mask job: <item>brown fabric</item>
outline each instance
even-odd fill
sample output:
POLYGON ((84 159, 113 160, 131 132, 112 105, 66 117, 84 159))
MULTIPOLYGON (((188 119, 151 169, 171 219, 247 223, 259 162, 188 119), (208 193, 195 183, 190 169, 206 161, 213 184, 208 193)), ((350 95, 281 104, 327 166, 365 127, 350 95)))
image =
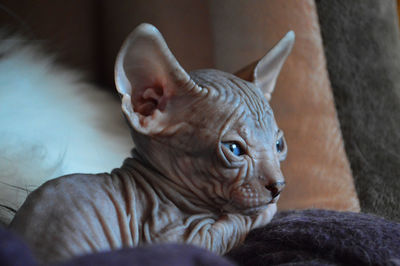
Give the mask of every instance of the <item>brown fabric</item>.
MULTIPOLYGON (((291 28, 296 34, 296 43, 293 51, 283 69, 272 98, 272 106, 275 111, 278 124, 284 131, 288 142, 289 150, 287 161, 282 165, 288 184, 283 193, 278 206, 282 209, 305 208, 312 207, 359 211, 359 205, 353 182, 351 171, 343 148, 343 144, 326 69, 315 5, 313 0, 295 1, 231 1, 227 0, 213 1, 196 1, 175 0, 167 2, 152 0, 124 0, 113 2, 103 0, 94 2, 71 1, 71 8, 67 8, 65 2, 55 1, 54 5, 41 5, 31 10, 30 17, 36 12, 36 20, 47 22, 39 24, 43 27, 57 28, 55 24, 63 22, 67 27, 60 27, 57 36, 63 36, 60 47, 67 47, 76 53, 70 53, 69 61, 80 60, 86 70, 88 65, 104 84, 112 87, 113 68, 116 52, 129 31, 142 22, 154 23, 162 33, 175 56, 186 70, 214 67, 229 72, 233 72, 260 58, 291 28), (97 58, 92 60, 94 50, 97 58), (65 45, 73 42, 73 46, 65 45), (84 13, 88 14, 85 21, 84 13)), ((14 9, 24 20, 28 15, 19 10, 30 10, 27 5, 14 5, 14 9)), ((32 25, 36 25, 34 19, 25 21, 32 25)), ((48 37, 56 31, 52 30, 48 37)))
POLYGON ((400 0, 397 0, 397 13, 400 18, 400 0))
POLYGON ((48 49, 49 53, 56 54, 60 61, 75 68, 79 67, 84 70, 86 75, 92 79, 97 78, 98 66, 99 61, 102 60, 99 56, 99 48, 97 44, 97 22, 98 10, 95 0, 71 0, 67 1, 59 0, 36 0, 38 1, 22 0, 17 1, 11 0, 2 0, 0 4, 0 24, 3 30, 20 33, 29 38, 32 42, 48 49))
POLYGON ((163 35, 170 49, 179 62, 185 70, 190 70, 208 67, 209 68, 213 66, 213 42, 211 38, 211 34, 207 2, 202 0, 173 0, 169 1, 149 0, 122 0, 116 1, 101 0, 101 6, 102 14, 101 41, 104 53, 103 72, 103 76, 107 77, 106 81, 109 85, 113 85, 113 69, 116 55, 123 41, 127 36, 135 27, 144 22, 154 24, 163 35))
POLYGON ((344 210, 359 211, 359 205, 353 182, 351 171, 343 148, 343 144, 326 69, 317 16, 314 1, 292 1, 283 3, 278 0, 259 2, 234 2, 226 0, 212 2, 211 9, 211 15, 215 44, 215 60, 217 67, 229 71, 233 71, 260 57, 289 30, 294 30, 296 34, 296 42, 292 53, 284 66, 272 99, 272 106, 275 112, 278 125, 284 130, 289 149, 287 161, 283 163, 283 171, 287 181, 287 185, 278 204, 280 209, 307 208, 311 207, 344 210))
POLYGON ((335 1, 316 1, 329 74, 333 90, 347 154, 350 161, 362 211, 376 214, 391 219, 400 221, 400 153, 400 31, 395 0, 367 0, 359 1, 337 0, 335 1))

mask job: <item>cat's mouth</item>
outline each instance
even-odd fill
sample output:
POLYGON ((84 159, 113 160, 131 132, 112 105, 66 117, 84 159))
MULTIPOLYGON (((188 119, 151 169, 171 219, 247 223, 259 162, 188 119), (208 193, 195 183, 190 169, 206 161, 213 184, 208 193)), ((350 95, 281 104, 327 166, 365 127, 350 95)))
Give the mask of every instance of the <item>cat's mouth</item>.
POLYGON ((263 197, 259 198, 252 196, 254 197, 235 197, 231 199, 229 203, 224 206, 224 210, 229 212, 240 213, 244 215, 254 215, 258 214, 268 207, 271 204, 273 204, 277 202, 279 198, 279 196, 275 197, 276 198, 268 197, 263 197))
POLYGON ((246 183, 248 184, 243 184, 239 187, 235 188, 231 193, 230 197, 230 201, 227 205, 225 209, 232 211, 241 213, 247 215, 251 215, 256 214, 267 208, 269 204, 276 203, 279 199, 281 193, 274 193, 270 190, 257 184, 246 183))

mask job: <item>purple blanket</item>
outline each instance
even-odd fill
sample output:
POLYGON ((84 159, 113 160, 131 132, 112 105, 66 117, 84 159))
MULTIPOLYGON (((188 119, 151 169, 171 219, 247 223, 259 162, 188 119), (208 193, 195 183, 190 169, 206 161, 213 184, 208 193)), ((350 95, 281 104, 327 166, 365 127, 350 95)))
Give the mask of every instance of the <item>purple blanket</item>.
POLYGON ((309 265, 400 265, 400 224, 371 215, 320 210, 309 210, 279 213, 268 226, 252 231, 247 238, 245 245, 230 252, 229 257, 242 265, 280 265, 284 264, 309 265))
MULTIPOLYGON (((229 259, 240 265, 381 265, 400 265, 400 224, 371 215, 320 210, 309 210, 279 213, 268 226, 251 232, 244 245, 232 251, 228 255, 229 259)), ((206 265, 221 266, 235 265, 231 261, 195 247, 183 245, 168 244, 136 248, 128 248, 115 251, 89 255, 76 258, 61 265, 67 266, 78 265, 206 265)), ((22 241, 8 231, 0 228, 0 265, 37 265, 30 252, 22 241)))

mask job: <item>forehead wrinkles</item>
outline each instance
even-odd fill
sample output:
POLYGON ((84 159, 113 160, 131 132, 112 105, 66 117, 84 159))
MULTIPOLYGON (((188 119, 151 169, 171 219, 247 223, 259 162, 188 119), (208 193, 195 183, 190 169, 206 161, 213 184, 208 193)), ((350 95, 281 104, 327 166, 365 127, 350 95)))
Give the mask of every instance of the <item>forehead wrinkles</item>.
POLYGON ((196 83, 209 91, 207 96, 221 102, 232 104, 232 108, 236 108, 238 104, 244 103, 248 112, 259 126, 263 128, 267 126, 270 122, 268 118, 272 116, 272 110, 264 97, 258 89, 251 83, 245 81, 235 76, 221 71, 215 70, 200 70, 190 73, 193 80, 196 83))

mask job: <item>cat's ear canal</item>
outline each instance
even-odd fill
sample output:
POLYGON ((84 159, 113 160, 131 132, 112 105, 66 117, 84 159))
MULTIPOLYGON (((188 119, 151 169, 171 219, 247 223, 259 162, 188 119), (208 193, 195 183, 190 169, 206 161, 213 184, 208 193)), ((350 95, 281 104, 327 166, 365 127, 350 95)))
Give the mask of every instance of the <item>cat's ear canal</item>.
POLYGON ((168 109, 171 98, 182 93, 185 88, 193 87, 192 82, 189 75, 179 64, 167 46, 159 31, 153 26, 149 24, 140 24, 128 37, 125 41, 117 57, 115 69, 115 80, 117 89, 122 97, 122 107, 123 111, 131 125, 135 130, 144 134, 152 134, 160 132, 166 127, 166 123, 165 119, 168 115, 168 109))
POLYGON ((235 73, 235 75, 243 79, 254 83, 257 87, 261 89, 267 99, 270 100, 273 91, 279 74, 282 67, 287 57, 290 53, 294 44, 295 39, 295 35, 293 31, 289 31, 264 57, 235 73))

